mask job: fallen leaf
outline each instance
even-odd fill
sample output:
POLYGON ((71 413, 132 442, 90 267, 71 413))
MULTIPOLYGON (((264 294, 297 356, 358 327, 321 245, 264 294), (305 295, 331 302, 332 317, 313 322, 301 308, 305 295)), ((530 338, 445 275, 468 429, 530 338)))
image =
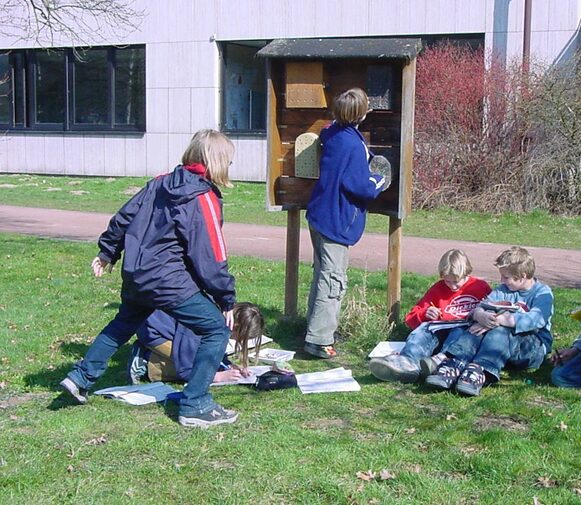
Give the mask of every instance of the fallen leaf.
POLYGON ((533 496, 533 505, 542 505, 538 498, 535 496, 533 496))
POLYGON ((360 471, 356 473, 356 477, 362 480, 366 481, 370 481, 374 479, 375 479, 375 473, 371 470, 369 470, 364 472, 360 471))
POLYGON ((576 494, 580 496, 581 496, 581 489, 579 488, 573 488, 572 490, 574 494, 576 494))
POLYGON ((565 431, 569 428, 568 427, 562 420, 559 425, 560 426, 558 426, 561 431, 565 431))
POLYGON ((15 421, 19 420, 17 419, 19 418, 15 415, 10 415, 10 420, 15 421))
POLYGON ((388 470, 386 469, 382 469, 379 474, 381 480, 385 481, 386 480, 391 480, 395 479, 395 475, 388 470))
POLYGON ((74 469, 73 465, 68 465, 67 468, 67 472, 71 473, 75 470, 74 469))
POLYGON ((103 433, 100 437, 96 438, 90 440, 85 443, 87 445, 101 445, 107 443, 107 439, 105 435, 103 433))
POLYGON ((556 480, 549 478, 550 477, 540 476, 542 477, 538 477, 536 482, 537 482, 538 487, 549 488, 555 487, 557 484, 556 480))
POLYGON ((0 389, 5 389, 6 387, 6 383, 7 382, 3 381, 1 382, 0 383, 0 389))
POLYGON ((457 420, 457 416, 456 415, 452 413, 453 414, 449 414, 446 416, 446 420, 449 421, 453 420, 457 420))
POLYGON ((404 430, 406 434, 414 434, 416 431, 416 429, 414 428, 408 428, 404 430))

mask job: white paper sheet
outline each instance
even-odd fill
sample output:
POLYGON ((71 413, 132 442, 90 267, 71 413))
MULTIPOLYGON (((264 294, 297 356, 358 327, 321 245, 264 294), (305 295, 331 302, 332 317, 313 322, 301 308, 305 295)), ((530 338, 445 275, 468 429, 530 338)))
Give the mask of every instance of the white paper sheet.
MULTIPOLYGON (((289 361, 293 359, 295 355, 295 351, 284 350, 280 349, 265 348, 261 348, 259 354, 258 359, 263 362, 272 364, 278 361, 289 361)), ((255 352, 251 354, 248 356, 254 360, 256 354, 255 352)))
POLYGON ((116 399, 132 405, 143 405, 158 402, 165 400, 168 394, 177 392, 176 390, 162 382, 156 382, 147 384, 120 386, 107 388, 96 391, 94 394, 116 399))
POLYGON ((271 365, 266 365, 262 366, 260 365, 258 366, 253 366, 247 367, 251 374, 247 377, 241 377, 238 381, 219 382, 215 382, 210 385, 212 386, 238 385, 251 385, 255 384, 258 377, 263 374, 271 370, 271 365))
POLYGON ((298 386, 303 394, 320 393, 360 391, 361 388, 355 379, 353 379, 351 370, 347 370, 342 367, 322 372, 316 372, 296 375, 298 386))
MULTIPOLYGON (((236 341, 230 338, 226 350, 226 355, 231 355, 235 353, 236 341)), ((262 335, 261 340, 261 345, 268 343, 273 341, 272 338, 262 335)), ((248 339, 248 349, 252 349, 252 348, 256 347, 256 339, 248 339)))
POLYGON ((375 348, 370 352, 368 356, 369 358, 384 357, 391 354, 399 353, 403 348, 406 342, 396 341, 384 341, 377 344, 375 348))

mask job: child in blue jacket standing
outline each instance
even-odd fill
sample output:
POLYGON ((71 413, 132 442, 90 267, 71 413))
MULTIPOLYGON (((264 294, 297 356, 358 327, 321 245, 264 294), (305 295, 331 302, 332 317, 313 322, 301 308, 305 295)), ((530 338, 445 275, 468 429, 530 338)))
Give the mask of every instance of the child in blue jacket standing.
POLYGON ((234 154, 234 146, 228 138, 215 130, 201 130, 194 135, 182 158, 182 163, 170 173, 153 179, 114 215, 98 243, 100 251, 92 264, 95 276, 99 277, 120 259, 123 251, 121 302, 117 315, 98 335, 83 358, 60 384, 79 403, 87 403, 87 392, 104 372, 112 355, 133 336, 139 327, 155 309, 160 309, 200 336, 200 342, 179 409, 179 423, 185 426, 206 427, 235 421, 238 414, 217 405, 207 390, 224 354, 233 324, 233 309, 235 302, 234 279, 228 270, 226 250, 222 233, 222 204, 221 195, 216 185, 229 186, 228 169, 234 154))
POLYGON ((334 347, 334 333, 338 327, 341 305, 347 286, 348 248, 359 241, 364 231, 368 202, 376 198, 387 187, 384 176, 371 173, 369 167, 370 155, 363 136, 358 129, 369 111, 368 95, 360 88, 353 88, 340 94, 335 98, 332 109, 334 121, 330 126, 322 130, 320 137, 322 148, 320 163, 320 176, 313 190, 307 209, 307 216, 314 253, 313 277, 308 301, 307 326, 304 350, 310 354, 322 358, 333 358, 336 354, 334 347))

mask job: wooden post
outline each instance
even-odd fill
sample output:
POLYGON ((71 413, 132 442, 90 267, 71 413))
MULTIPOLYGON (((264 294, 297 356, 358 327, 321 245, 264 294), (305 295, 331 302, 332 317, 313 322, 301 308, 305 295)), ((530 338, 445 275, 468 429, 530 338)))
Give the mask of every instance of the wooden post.
POLYGON ((400 218, 389 217, 389 224, 388 259, 388 297, 387 302, 390 322, 398 322, 400 317, 401 297, 401 262, 402 222, 400 218))
POLYGON ((298 285, 299 256, 300 236, 300 208, 291 208, 287 214, 286 258, 285 289, 285 316, 293 317, 297 315, 298 285))

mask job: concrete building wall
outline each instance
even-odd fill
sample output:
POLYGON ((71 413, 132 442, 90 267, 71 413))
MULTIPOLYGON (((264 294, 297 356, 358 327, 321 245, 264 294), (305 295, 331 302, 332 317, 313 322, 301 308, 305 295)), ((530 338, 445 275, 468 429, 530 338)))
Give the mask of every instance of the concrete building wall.
MULTIPOLYGON (((121 44, 146 44, 146 132, 142 134, 130 133, 73 133, 7 132, 0 137, 0 172, 22 172, 79 175, 102 175, 113 176, 146 175, 151 176, 171 170, 178 162, 193 132, 204 127, 219 128, 221 95, 220 84, 221 61, 216 41, 261 40, 290 37, 335 37, 470 34, 484 34, 486 48, 500 52, 509 60, 522 54, 525 0, 166 0, 138 0, 135 5, 146 13, 139 29, 124 37, 109 36, 105 41, 94 40, 96 45, 121 44)), ((579 46, 581 0, 534 0, 532 16, 531 52, 535 59, 551 62, 564 58, 579 46)), ((230 174, 237 180, 264 180, 266 172, 266 135, 231 135, 238 151, 230 174)), ((0 36, 0 49, 36 47, 34 43, 0 36)), ((67 41, 56 41, 55 46, 68 46, 67 41)))

